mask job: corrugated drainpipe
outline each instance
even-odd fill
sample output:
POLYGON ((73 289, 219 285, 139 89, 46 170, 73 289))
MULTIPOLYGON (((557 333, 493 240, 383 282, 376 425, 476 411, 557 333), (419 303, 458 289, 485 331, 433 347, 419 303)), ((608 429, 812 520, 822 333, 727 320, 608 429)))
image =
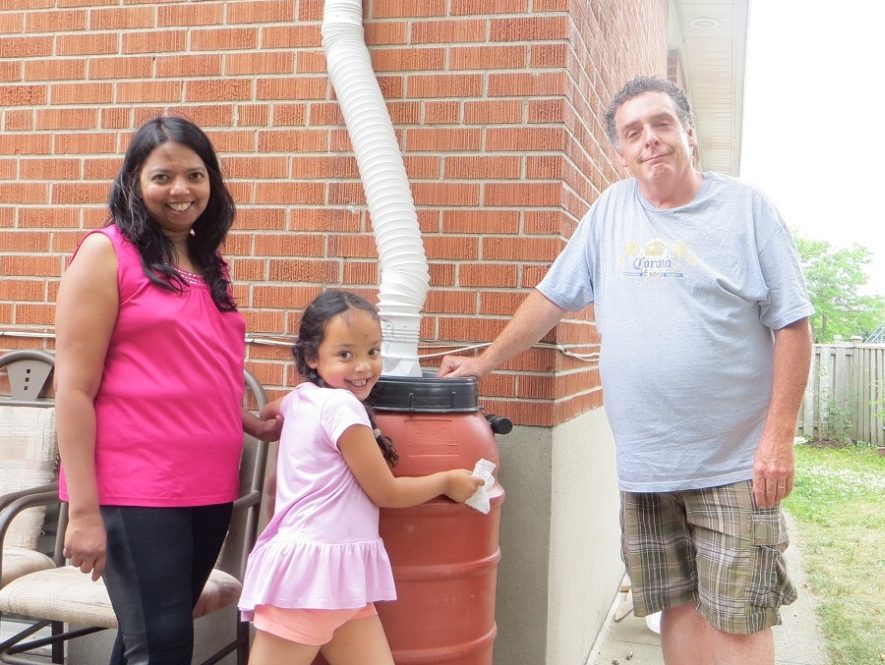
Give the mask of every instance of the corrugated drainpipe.
POLYGON ((372 223, 379 258, 380 280, 378 309, 382 322, 383 374, 398 376, 421 376, 421 370, 417 355, 421 313, 429 287, 429 273, 416 212, 403 161, 391 120, 373 69, 364 36, 361 0, 326 0, 322 26, 322 43, 327 62, 327 69, 342 111, 357 161, 372 223))

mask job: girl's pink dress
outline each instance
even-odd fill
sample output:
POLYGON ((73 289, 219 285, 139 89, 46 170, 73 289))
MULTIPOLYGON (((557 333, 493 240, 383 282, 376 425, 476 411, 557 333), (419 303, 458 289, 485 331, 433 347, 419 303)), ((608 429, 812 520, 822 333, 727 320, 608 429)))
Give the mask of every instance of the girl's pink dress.
POLYGON ((322 388, 310 383, 302 383, 283 399, 281 406, 284 422, 279 449, 275 514, 261 535, 249 559, 239 606, 244 620, 251 620, 256 605, 267 604, 283 608, 334 609, 359 608, 373 601, 394 600, 396 595, 391 566, 378 530, 379 510, 363 490, 349 469, 337 446, 338 439, 347 428, 354 425, 370 426, 365 407, 347 390, 322 388))

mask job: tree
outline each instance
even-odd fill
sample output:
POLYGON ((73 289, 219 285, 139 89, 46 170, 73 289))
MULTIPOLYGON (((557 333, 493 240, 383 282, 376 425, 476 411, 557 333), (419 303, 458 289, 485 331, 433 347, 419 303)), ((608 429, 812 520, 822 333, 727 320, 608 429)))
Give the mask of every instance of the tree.
POLYGON ((885 319, 885 297, 878 295, 861 295, 860 290, 868 281, 866 267, 871 261, 871 251, 867 248, 856 244, 847 249, 836 249, 824 241, 808 239, 794 233, 810 298, 816 311, 811 320, 815 343, 830 343, 837 335, 846 340, 857 335, 867 338, 885 319))

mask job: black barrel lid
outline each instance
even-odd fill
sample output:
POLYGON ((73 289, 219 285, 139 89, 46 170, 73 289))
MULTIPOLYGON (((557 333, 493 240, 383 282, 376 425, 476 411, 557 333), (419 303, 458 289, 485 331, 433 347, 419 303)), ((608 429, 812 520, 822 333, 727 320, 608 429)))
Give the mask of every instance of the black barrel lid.
POLYGON ((374 387, 369 402, 377 412, 394 411, 417 413, 458 413, 479 411, 477 381, 475 377, 440 378, 426 371, 422 377, 406 377, 382 375, 374 387))

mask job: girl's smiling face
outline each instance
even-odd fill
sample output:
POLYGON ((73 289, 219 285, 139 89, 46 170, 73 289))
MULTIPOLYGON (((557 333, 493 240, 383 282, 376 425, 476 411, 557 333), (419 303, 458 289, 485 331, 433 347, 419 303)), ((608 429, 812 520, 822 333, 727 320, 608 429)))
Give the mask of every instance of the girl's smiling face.
POLYGON ((356 308, 351 308, 331 318, 326 324, 323 339, 318 348, 316 358, 308 361, 308 365, 315 370, 329 387, 349 390, 361 401, 366 400, 382 372, 381 343, 381 331, 379 322, 370 312, 356 308))

